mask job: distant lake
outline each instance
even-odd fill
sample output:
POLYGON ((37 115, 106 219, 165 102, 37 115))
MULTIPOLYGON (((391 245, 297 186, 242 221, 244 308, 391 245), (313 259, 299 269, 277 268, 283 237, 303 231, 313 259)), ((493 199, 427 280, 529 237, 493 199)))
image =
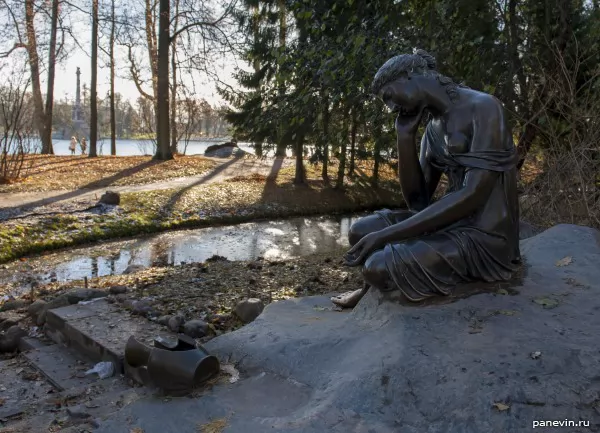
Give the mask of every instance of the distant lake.
MULTIPOLYGON (((155 150, 152 141, 148 140, 122 139, 116 140, 116 152, 117 156, 130 156, 153 155, 155 150)), ((206 140, 197 140, 189 141, 187 147, 185 154, 190 155, 204 154, 207 147, 229 141, 226 137, 222 139, 206 140)), ((56 139, 52 139, 55 155, 70 155, 69 145, 71 140, 56 139)), ((102 139, 97 141, 97 150, 99 155, 110 155, 110 149, 111 143, 110 139, 102 139)), ((254 154, 254 150, 249 143, 244 143, 240 142, 237 146, 245 151, 254 154)), ((180 142, 179 147, 179 151, 183 153, 185 144, 186 143, 180 142)), ((81 151, 78 145, 76 152, 79 155, 81 151)), ((89 150, 89 140, 88 142, 88 152, 89 150)))

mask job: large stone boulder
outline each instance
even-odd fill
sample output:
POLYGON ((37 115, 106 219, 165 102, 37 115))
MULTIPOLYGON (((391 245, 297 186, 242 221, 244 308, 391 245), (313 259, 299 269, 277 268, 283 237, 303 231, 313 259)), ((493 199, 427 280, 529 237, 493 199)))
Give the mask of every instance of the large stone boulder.
POLYGON ((243 377, 234 384, 217 386, 198 399, 164 403, 158 412, 154 400, 141 400, 123 409, 119 415, 102 423, 98 432, 127 432, 126 420, 132 420, 146 432, 172 431, 191 432, 196 428, 225 420, 227 432, 255 433, 268 431, 287 432, 468 433, 531 432, 534 421, 582 421, 590 423, 564 429, 570 433, 597 431, 600 424, 600 284, 600 233, 594 229, 561 224, 520 243, 525 260, 522 274, 509 285, 481 285, 480 293, 463 299, 450 298, 418 306, 400 305, 372 289, 353 311, 334 312, 327 297, 310 297, 271 303, 252 324, 212 340, 204 346, 223 361, 235 363, 243 377))
POLYGON ((208 146, 203 155, 210 157, 223 158, 228 158, 232 156, 242 156, 247 153, 238 147, 236 142, 229 142, 208 146))

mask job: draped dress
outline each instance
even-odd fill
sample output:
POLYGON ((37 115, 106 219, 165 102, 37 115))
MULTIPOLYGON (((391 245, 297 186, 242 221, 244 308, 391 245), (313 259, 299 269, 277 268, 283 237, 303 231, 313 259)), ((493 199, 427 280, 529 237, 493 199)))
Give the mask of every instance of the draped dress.
MULTIPOLYGON (((436 168, 445 174, 448 180, 447 195, 462 188, 467 172, 472 169, 490 170, 499 173, 492 191, 483 203, 470 215, 455 223, 440 230, 415 238, 396 243, 387 244, 384 248, 384 257, 392 288, 400 290, 409 300, 418 301, 434 295, 449 295, 458 284, 479 281, 491 282, 509 280, 520 263, 519 238, 519 211, 517 189, 516 163, 518 159, 512 137, 508 133, 502 150, 469 151, 462 153, 449 151, 446 142, 429 122, 421 145, 427 145, 428 160, 436 168)), ((392 225, 412 216, 412 212, 385 209, 376 212, 386 225, 392 225)))

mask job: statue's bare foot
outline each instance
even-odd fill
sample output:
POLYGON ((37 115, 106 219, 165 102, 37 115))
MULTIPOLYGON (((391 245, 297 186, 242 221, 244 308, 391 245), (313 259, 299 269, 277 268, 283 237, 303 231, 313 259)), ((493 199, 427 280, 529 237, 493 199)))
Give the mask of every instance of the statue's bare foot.
POLYGON ((354 308, 366 293, 368 291, 368 287, 365 288, 347 292, 337 296, 331 297, 331 301, 335 304, 343 308, 354 308))

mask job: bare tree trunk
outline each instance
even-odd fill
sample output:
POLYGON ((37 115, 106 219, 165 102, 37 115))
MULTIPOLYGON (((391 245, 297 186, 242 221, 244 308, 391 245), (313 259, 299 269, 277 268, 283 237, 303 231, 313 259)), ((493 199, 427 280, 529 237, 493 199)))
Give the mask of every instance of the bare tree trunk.
POLYGON ((177 78, 176 55, 176 43, 174 43, 172 49, 171 60, 172 72, 171 99, 170 113, 171 139, 171 152, 176 155, 177 152, 177 125, 176 121, 177 111, 177 78))
MULTIPOLYGON (((177 38, 175 37, 172 41, 171 66, 172 68, 171 103, 171 120, 170 118, 171 126, 171 152, 174 154, 178 153, 177 144, 178 140, 177 133, 177 125, 176 121, 177 115, 177 69, 176 58, 177 38)), ((179 0, 176 0, 175 8, 175 12, 174 33, 178 28, 179 0)))
POLYGON ((168 160, 173 159, 173 155, 171 151, 170 142, 169 77, 169 56, 170 34, 170 0, 160 0, 159 15, 158 54, 157 105, 157 149, 154 158, 160 160, 168 160))
POLYGON ((49 55, 48 70, 48 78, 45 111, 45 130, 44 128, 45 138, 41 141, 47 143, 47 149, 49 154, 53 154, 52 137, 53 104, 54 100, 54 88, 56 59, 56 48, 57 32, 59 8, 59 0, 53 0, 52 4, 51 27, 49 55))
MULTIPOLYGON (((287 31, 286 8, 285 0, 278 0, 279 26, 279 48, 282 53, 286 46, 287 31)), ((280 124, 278 130, 278 140, 275 156, 286 156, 286 150, 287 148, 283 132, 284 128, 284 125, 280 124)), ((285 95, 285 87, 283 82, 279 84, 278 93, 279 100, 281 104, 285 95)))
POLYGON ((98 49, 98 0, 92 0, 92 14, 91 63, 91 79, 90 124, 90 140, 89 157, 97 157, 97 130, 98 122, 97 99, 97 71, 98 49))
POLYGON ((116 156, 116 124, 115 93, 115 66, 114 53, 115 31, 115 0, 112 0, 111 5, 111 27, 109 52, 110 58, 110 113, 111 145, 111 155, 116 156))
POLYGON ((35 18, 34 5, 34 0, 25 0, 25 17, 26 25, 28 58, 31 74, 32 88, 36 125, 42 144, 42 154, 53 154, 52 143, 47 140, 44 106, 41 90, 39 60, 37 49, 37 42, 34 23, 35 18))
POLYGON ((146 32, 146 36, 149 59, 151 69, 152 77, 153 95, 155 99, 154 101, 156 106, 157 89, 158 81, 157 77, 158 71, 157 44, 155 28, 154 7, 152 0, 146 0, 145 16, 146 32))
MULTIPOLYGON (((258 4, 252 7, 253 15, 253 35, 254 41, 256 44, 260 37, 260 20, 259 7, 260 1, 258 4)), ((260 158, 263 154, 263 142, 253 142, 254 147, 256 156, 260 158)), ((259 59, 255 57, 253 64, 254 71, 257 75, 260 70, 260 66, 259 59)), ((260 82, 258 88, 258 92, 260 92, 260 82)))
POLYGON ((355 149, 356 142, 357 126, 358 128, 357 110, 355 106, 352 110, 352 116, 351 137, 351 141, 350 158, 348 175, 351 177, 354 176, 355 164, 355 159, 356 147, 355 149))
POLYGON ((346 161, 347 145, 348 131, 349 111, 349 107, 348 105, 344 112, 342 130, 342 141, 340 144, 340 153, 338 170, 336 182, 336 188, 340 189, 343 188, 344 179, 345 175, 346 161))
POLYGON ((381 119, 381 115, 376 117, 376 124, 379 125, 375 128, 374 135, 375 142, 374 151, 374 166, 371 180, 371 184, 373 188, 377 188, 379 183, 379 171, 381 158, 380 154, 382 137, 381 123, 377 121, 381 119))
POLYGON ((299 185, 305 184, 306 179, 304 166, 303 159, 303 147, 305 137, 303 133, 302 136, 298 138, 295 148, 296 161, 295 172, 294 184, 299 185))
POLYGON ((322 178, 325 182, 329 182, 328 170, 329 148, 329 119, 330 115, 329 110, 329 99, 327 94, 325 93, 323 100, 323 132, 323 157, 322 178))

